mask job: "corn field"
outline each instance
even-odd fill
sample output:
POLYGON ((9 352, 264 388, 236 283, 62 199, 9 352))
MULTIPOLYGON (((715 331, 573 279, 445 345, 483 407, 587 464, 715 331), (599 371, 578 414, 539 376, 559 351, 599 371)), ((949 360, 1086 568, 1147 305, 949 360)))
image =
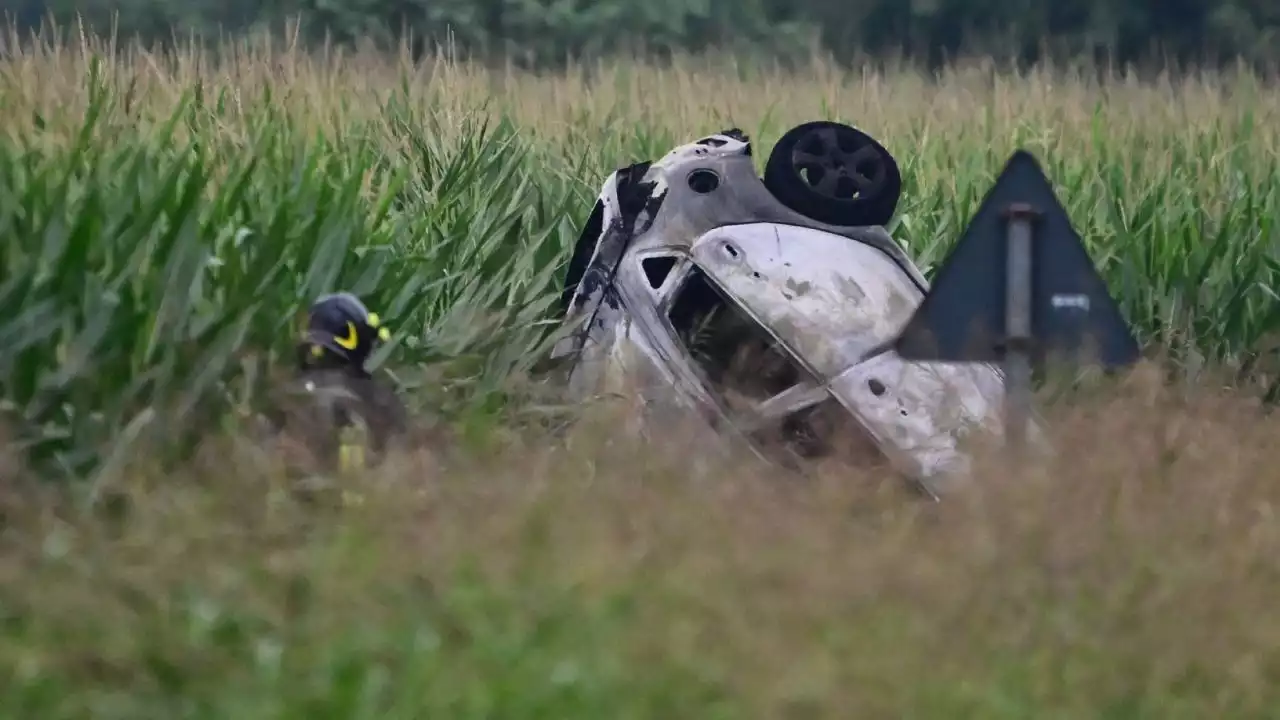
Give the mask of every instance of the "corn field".
POLYGON ((730 56, 581 66, 552 75, 479 67, 448 58, 303 51, 262 40, 166 56, 86 38, 77 45, 8 43, 0 67, 0 367, 6 440, 0 459, 0 588, 0 716, 19 718, 430 718, 1267 717, 1280 705, 1276 573, 1275 419, 1204 382, 1184 397, 1139 373, 1111 393, 1056 409, 1058 456, 1036 468, 980 460, 985 490, 939 510, 902 503, 878 478, 843 468, 784 488, 757 465, 703 467, 678 436, 634 444, 591 421, 551 442, 533 419, 550 410, 526 382, 551 341, 559 286, 574 242, 606 173, 714 131, 738 126, 751 136, 760 166, 781 133, 808 119, 838 119, 872 134, 903 166, 904 196, 889 229, 929 275, 961 231, 1010 153, 1022 146, 1038 156, 1147 353, 1191 376, 1272 385, 1280 374, 1272 341, 1280 327, 1280 87, 1250 73, 1144 78, 1096 68, 1047 68, 1016 76, 977 62, 932 77, 903 66, 847 73, 819 60, 801 74, 730 56), (316 295, 339 289, 361 295, 394 331, 374 361, 398 381, 414 412, 463 430, 452 442, 396 459, 369 479, 364 505, 335 510, 280 499, 278 460, 209 430, 232 429, 289 359, 298 315, 316 295), (90 514, 50 483, 18 484, 24 476, 89 479, 90 514), (150 452, 184 437, 182 458, 150 452))
POLYGON ((928 272, 957 237, 1003 162, 1019 146, 1037 153, 1142 342, 1187 363, 1223 363, 1262 375, 1277 370, 1268 345, 1280 322, 1275 246, 1280 205, 1280 93, 1254 76, 1099 80, 1082 70, 1047 70, 1016 78, 979 66, 958 68, 935 80, 904 69, 848 75, 819 64, 798 78, 726 60, 689 60, 662 68, 631 65, 581 67, 566 75, 540 76, 480 69, 437 58, 415 64, 396 57, 304 53, 261 43, 226 48, 220 58, 198 53, 162 56, 85 42, 82 46, 25 47, 12 53, 3 65, 0 226, 8 240, 2 280, 4 359, 0 365, 12 429, 38 458, 74 474, 87 468, 97 450, 166 417, 217 415, 246 398, 288 343, 296 312, 319 293, 344 288, 366 298, 398 331, 386 353, 412 386, 412 368, 436 359, 465 365, 454 399, 493 406, 506 380, 527 370, 546 342, 551 297, 600 181, 615 167, 659 156, 678 143, 734 125, 750 133, 762 164, 774 139, 794 124, 819 117, 846 121, 882 140, 904 166, 904 196, 890 230, 928 272))

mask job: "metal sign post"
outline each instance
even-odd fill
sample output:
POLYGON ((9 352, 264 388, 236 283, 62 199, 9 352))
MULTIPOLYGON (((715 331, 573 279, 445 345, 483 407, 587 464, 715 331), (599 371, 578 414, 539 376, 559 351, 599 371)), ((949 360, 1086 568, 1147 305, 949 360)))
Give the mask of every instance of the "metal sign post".
POLYGON ((1007 445, 1018 451, 1024 447, 1032 412, 1032 358, 1033 266, 1036 210, 1027 203, 1010 204, 1005 214, 1006 236, 1005 354, 1004 360, 1005 384, 1005 432, 1007 445))

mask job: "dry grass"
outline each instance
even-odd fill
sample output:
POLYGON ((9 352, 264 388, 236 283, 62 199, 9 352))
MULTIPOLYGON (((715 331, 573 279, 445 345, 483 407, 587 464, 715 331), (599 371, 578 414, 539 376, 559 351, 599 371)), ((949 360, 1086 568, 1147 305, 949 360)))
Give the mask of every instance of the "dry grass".
POLYGON ((300 506, 271 492, 279 473, 249 448, 219 443, 183 483, 137 470, 120 489, 130 499, 127 520, 28 510, 6 530, 1 558, 10 632, 2 663, 19 671, 2 704, 60 718, 93 705, 101 717, 153 717, 185 707, 209 717, 300 716, 304 711, 346 717, 1263 717, 1275 707, 1280 628, 1270 610, 1280 598, 1278 492, 1274 483, 1276 420, 1232 394, 1173 393, 1138 374, 1107 398, 1049 411, 1058 459, 1026 467, 983 454, 975 486, 938 505, 909 501, 876 478, 846 467, 805 480, 775 475, 751 463, 714 461, 691 467, 696 451, 675 438, 624 439, 597 422, 566 439, 511 436, 495 454, 443 452, 402 457, 361 483, 365 504, 343 510, 300 506))
MULTIPOLYGON (((872 131, 908 163, 961 162, 981 144, 1002 159, 1020 142, 1030 142, 1050 154, 1070 154, 1087 163, 1092 153, 1139 138, 1191 139, 1228 133, 1247 115, 1258 134, 1249 136, 1250 148, 1263 156, 1280 151, 1280 93, 1263 80, 1247 73, 1148 78, 1093 68, 1043 68, 1015 77, 981 61, 950 68, 935 78, 904 66, 848 72, 817 59, 803 72, 784 71, 733 58, 685 59, 670 65, 601 64, 549 75, 486 68, 435 56, 422 60, 337 50, 308 55, 276 42, 248 42, 216 58, 206 53, 156 54, 134 47, 115 50, 92 38, 79 47, 58 46, 30 49, 5 60, 3 76, 8 112, 3 123, 10 133, 30 130, 33 117, 65 119, 71 128, 89 104, 84 82, 92 54, 115 51, 120 59, 101 68, 115 86, 128 89, 137 116, 158 123, 166 120, 180 97, 199 84, 209 99, 225 93, 227 133, 234 138, 263 95, 332 138, 381 115, 386 98, 405 89, 410 101, 447 120, 487 113, 493 120, 503 116, 562 151, 586 141, 611 144, 610 164, 631 163, 636 144, 658 143, 664 151, 672 140, 733 125, 761 132, 766 146, 785 128, 818 117, 840 118, 872 131)), ((1132 167, 1134 173, 1171 169, 1153 156, 1153 165, 1132 167)))

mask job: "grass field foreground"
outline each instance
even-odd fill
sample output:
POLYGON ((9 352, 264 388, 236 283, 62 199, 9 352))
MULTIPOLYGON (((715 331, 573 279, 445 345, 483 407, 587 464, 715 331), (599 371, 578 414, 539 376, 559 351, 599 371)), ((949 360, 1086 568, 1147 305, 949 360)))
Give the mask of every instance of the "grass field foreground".
POLYGON ((547 409, 511 396, 544 344, 552 293, 598 185, 608 171, 717 129, 736 125, 754 136, 759 163, 787 127, 814 118, 838 118, 870 132, 897 154, 908 184, 892 230, 924 267, 935 266, 1014 147, 1036 151, 1144 344, 1184 365, 1273 376, 1268 344, 1278 321, 1275 219, 1280 208, 1280 90, 1253 75, 1138 80, 1059 68, 1016 78, 975 63, 933 80, 904 68, 850 74, 819 63, 799 75, 721 59, 592 67, 549 77, 485 69, 437 58, 416 65, 374 54, 315 56, 257 45, 231 57, 119 53, 88 43, 12 50, 0 63, 0 375, 8 436, 0 486, 0 716, 19 718, 366 718, 1269 717, 1280 706, 1276 622, 1275 420, 1235 393, 1162 388, 1142 372, 1111 395, 1051 409, 1057 459, 1037 468, 982 462, 982 487, 940 507, 907 502, 875 476, 835 467, 808 483, 784 483, 758 466, 714 462, 673 434, 642 439, 618 435, 604 419, 553 439, 531 421, 547 409), (481 444, 424 448, 362 480, 363 505, 329 511, 280 497, 280 459, 219 432, 287 356, 293 317, 316 294, 339 287, 361 293, 397 331, 384 356, 416 410, 486 428, 481 444), (54 488, 13 478, 88 475, 89 496, 110 500, 89 515, 54 488), (175 429, 189 429, 198 457, 176 470, 150 447, 175 429))
POLYGON ((711 462, 679 435, 636 439, 600 417, 558 442, 538 433, 513 434, 488 454, 424 448, 350 484, 363 501, 340 508, 289 500, 277 458, 249 445, 212 440, 180 478, 133 461, 110 487, 111 511, 92 515, 37 495, 8 491, 3 497, 0 716, 15 718, 582 718, 1143 718, 1270 718, 1280 700, 1280 628, 1271 609, 1279 596, 1275 421, 1233 397, 1172 394, 1140 376, 1112 395, 1053 413, 1058 458, 1029 468, 980 454, 978 487, 939 505, 912 500, 885 478, 838 467, 801 483, 749 463, 711 462))

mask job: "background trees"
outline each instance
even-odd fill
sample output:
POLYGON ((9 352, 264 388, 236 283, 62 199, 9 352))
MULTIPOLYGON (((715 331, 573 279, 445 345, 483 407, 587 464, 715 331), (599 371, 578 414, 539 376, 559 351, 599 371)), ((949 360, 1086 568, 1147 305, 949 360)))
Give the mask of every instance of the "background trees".
POLYGON ((1238 59, 1269 66, 1280 53, 1280 4, 1272 0, 889 0, 3 0, 22 26, 30 28, 48 13, 65 23, 79 13, 100 29, 108 29, 115 15, 120 32, 153 41, 189 33, 239 32, 259 26, 280 27, 287 18, 299 18, 305 38, 350 42, 357 38, 391 41, 406 34, 420 44, 449 38, 465 53, 512 58, 526 65, 553 65, 568 56, 589 57, 621 50, 657 53, 720 47, 782 58, 805 55, 816 46, 845 62, 858 56, 898 53, 935 65, 959 54, 983 54, 1026 62, 1045 57, 1106 59, 1124 63, 1152 60, 1215 64, 1238 59))

